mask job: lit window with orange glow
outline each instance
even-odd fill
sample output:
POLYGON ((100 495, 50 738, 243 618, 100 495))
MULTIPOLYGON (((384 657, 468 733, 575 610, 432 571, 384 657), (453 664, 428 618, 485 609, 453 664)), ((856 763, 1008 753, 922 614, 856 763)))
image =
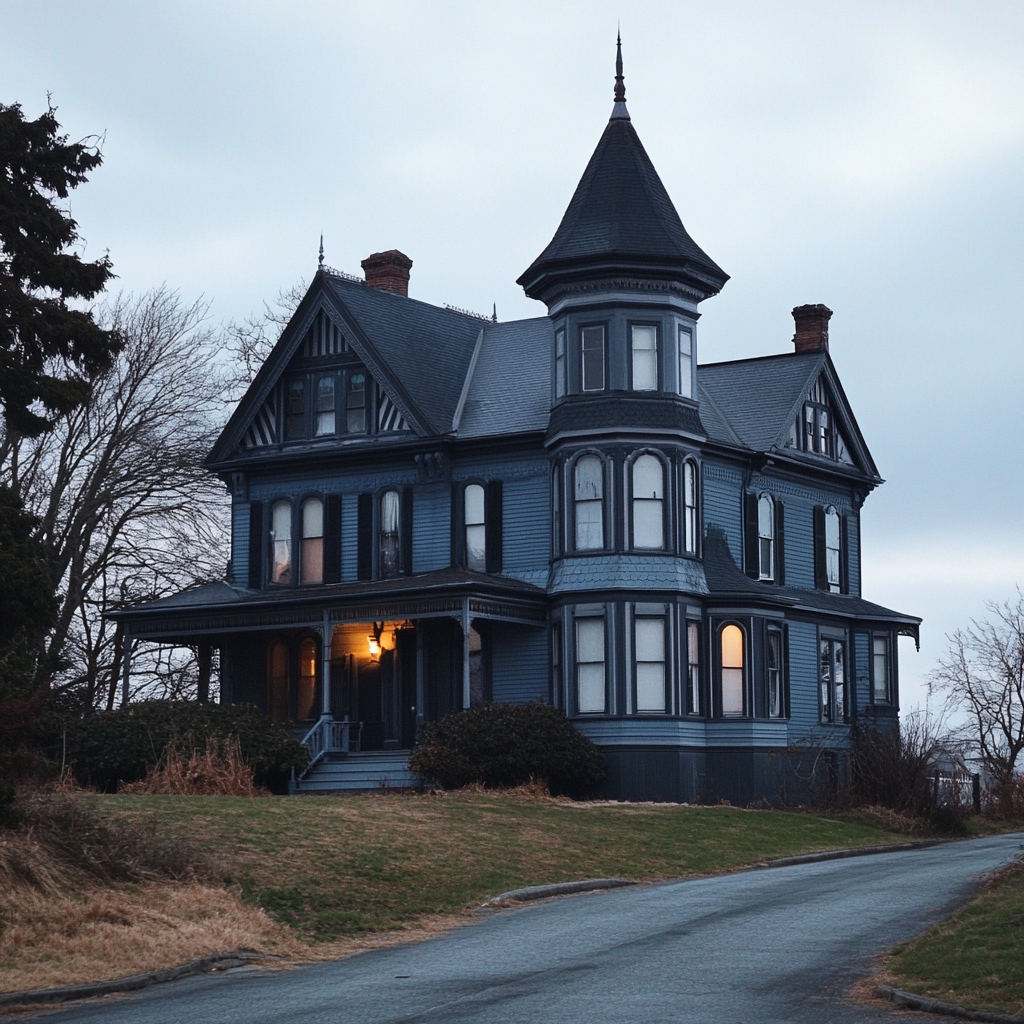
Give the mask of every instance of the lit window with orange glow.
POLYGON ((721 630, 721 672, 722 714, 728 716, 741 716, 744 712, 744 636, 740 627, 734 624, 728 624, 721 630))

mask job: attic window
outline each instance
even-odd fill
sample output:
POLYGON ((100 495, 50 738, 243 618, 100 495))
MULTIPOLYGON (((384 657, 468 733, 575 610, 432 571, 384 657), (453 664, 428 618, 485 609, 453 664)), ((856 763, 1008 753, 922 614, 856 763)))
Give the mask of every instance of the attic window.
POLYGON ((349 374, 346 401, 346 429, 348 433, 366 433, 366 375, 362 372, 354 372, 349 374))
POLYGON ((805 404, 804 411, 804 445, 807 450, 833 458, 833 433, 830 412, 826 406, 810 402, 805 404))

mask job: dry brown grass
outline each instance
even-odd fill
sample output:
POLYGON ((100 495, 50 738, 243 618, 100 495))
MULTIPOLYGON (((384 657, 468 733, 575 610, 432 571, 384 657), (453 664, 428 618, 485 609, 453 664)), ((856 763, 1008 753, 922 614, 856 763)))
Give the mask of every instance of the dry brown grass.
POLYGON ((195 796, 230 796, 251 797, 268 795, 268 791, 255 785, 253 769, 242 758, 239 741, 234 736, 220 742, 217 737, 208 737, 205 751, 191 750, 187 756, 173 742, 166 750, 159 764, 148 772, 144 778, 135 782, 121 785, 118 792, 132 794, 195 796))

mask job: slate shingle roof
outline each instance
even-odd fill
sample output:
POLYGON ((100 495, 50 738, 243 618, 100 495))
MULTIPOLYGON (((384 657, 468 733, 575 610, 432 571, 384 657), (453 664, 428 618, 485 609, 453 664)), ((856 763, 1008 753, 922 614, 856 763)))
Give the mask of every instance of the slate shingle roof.
POLYGON ((475 367, 458 429, 458 437, 478 437, 546 430, 550 413, 551 359, 553 340, 552 321, 546 317, 527 320, 488 324, 485 328, 481 350, 475 367))
POLYGON ((658 266, 695 276, 708 296, 717 293, 729 278, 687 233, 672 202, 629 119, 614 116, 607 125, 551 242, 518 281, 533 298, 545 273, 575 268, 610 266, 621 270, 634 266, 658 266))

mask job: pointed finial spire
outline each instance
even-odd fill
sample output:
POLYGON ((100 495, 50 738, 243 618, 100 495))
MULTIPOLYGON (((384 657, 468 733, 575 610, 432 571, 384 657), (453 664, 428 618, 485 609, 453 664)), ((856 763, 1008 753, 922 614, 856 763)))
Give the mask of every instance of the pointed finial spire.
POLYGON ((497 322, 496 305, 496 301, 493 305, 492 318, 492 322, 497 322))
POLYGON ((324 263, 324 255, 323 236, 322 232, 320 236, 319 257, 319 266, 322 267, 324 263))
POLYGON ((616 71, 614 93, 614 104, 611 119, 620 119, 631 120, 626 107, 621 42, 621 33, 617 31, 617 42, 616 71))

